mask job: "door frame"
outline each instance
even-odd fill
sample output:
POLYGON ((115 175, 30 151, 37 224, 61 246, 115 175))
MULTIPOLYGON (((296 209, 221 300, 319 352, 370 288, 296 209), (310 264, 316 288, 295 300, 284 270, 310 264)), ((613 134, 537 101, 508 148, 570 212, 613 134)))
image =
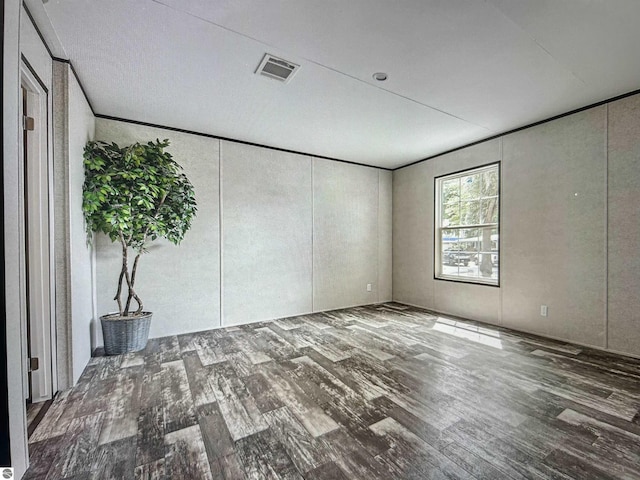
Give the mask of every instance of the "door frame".
MULTIPOLYGON (((35 127, 28 140, 28 150, 29 158, 25 169, 24 161, 23 142, 20 142, 20 193, 19 215, 21 239, 20 268, 21 299, 23 303, 32 313, 30 320, 32 356, 38 356, 40 365, 37 371, 32 372, 31 381, 32 388, 31 401, 36 402, 52 399, 57 390, 57 364, 55 312, 55 271, 53 243, 53 173, 49 134, 49 91, 27 60, 23 56, 20 65, 20 82, 27 92, 28 98, 28 110, 26 114, 34 119, 35 127), (24 224, 27 206, 24 201, 28 201, 28 224, 24 224), (25 200, 25 185, 29 200, 25 200), (30 242, 27 252, 27 234, 30 242), (27 275, 27 258, 29 270, 31 274, 27 275)), ((23 311, 21 320, 23 325, 23 350, 25 357, 28 351, 26 333, 27 311, 23 311)), ((24 367, 25 397, 29 396, 28 364, 24 367)))

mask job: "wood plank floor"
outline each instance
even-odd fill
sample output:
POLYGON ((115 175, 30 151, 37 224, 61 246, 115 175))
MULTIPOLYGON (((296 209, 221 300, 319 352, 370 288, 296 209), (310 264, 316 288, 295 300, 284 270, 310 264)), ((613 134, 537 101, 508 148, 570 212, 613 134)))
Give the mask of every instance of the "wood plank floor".
POLYGON ((52 400, 41 401, 43 402, 33 403, 27 403, 26 407, 27 419, 27 426, 28 436, 30 437, 37 427, 39 423, 42 419, 46 413, 52 402, 52 400))
POLYGON ((364 479, 523 479, 640 479, 640 362, 471 322, 437 317, 417 308, 392 303, 330 312, 152 340, 143 353, 93 358, 74 389, 60 393, 30 439, 31 463, 27 479, 364 479))

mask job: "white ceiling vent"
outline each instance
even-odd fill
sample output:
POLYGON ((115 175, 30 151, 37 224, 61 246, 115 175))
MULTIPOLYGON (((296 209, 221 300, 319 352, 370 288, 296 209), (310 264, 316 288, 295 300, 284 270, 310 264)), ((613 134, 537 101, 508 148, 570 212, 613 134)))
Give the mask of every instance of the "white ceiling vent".
POLYGON ((255 73, 256 73, 287 83, 292 78, 299 68, 299 65, 293 63, 283 59, 279 58, 267 53, 264 57, 255 73))

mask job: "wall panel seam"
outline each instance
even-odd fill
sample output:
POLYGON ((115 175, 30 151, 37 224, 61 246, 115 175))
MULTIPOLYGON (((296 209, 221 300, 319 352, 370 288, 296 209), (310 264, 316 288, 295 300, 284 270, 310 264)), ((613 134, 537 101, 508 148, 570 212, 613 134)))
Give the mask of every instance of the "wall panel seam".
POLYGON ((314 173, 315 159, 312 157, 310 157, 311 181, 311 301, 312 303, 311 308, 312 312, 315 312, 315 283, 314 276, 315 254, 314 238, 315 230, 315 201, 314 178, 314 173))
POLYGON ((604 227, 605 231, 604 245, 605 251, 605 271, 604 282, 605 293, 604 324, 605 328, 604 335, 604 343, 605 349, 609 349, 609 110, 609 104, 605 104, 605 183, 604 187, 605 193, 605 223, 604 227))
MULTIPOLYGON (((499 154, 500 166, 499 183, 500 187, 499 190, 500 194, 499 201, 499 225, 502 225, 504 208, 502 208, 503 202, 503 197, 504 189, 502 188, 504 171, 503 165, 504 157, 504 151, 503 146, 504 140, 504 136, 501 136, 499 140, 499 154)), ((503 289, 501 284, 499 287, 499 301, 498 322, 501 327, 503 324, 503 289)), ((502 252, 503 238, 499 237, 499 248, 500 246, 499 257, 500 262, 499 269, 503 270, 503 257, 502 252)), ((500 270, 498 273, 499 277, 501 276, 500 270)), ((502 283, 501 278, 498 283, 502 283)), ((505 229, 501 229, 502 233, 505 229)))
POLYGON ((378 170, 377 181, 377 207, 376 212, 377 226, 376 231, 377 237, 377 254, 376 258, 377 262, 376 269, 377 276, 376 295, 377 301, 379 304, 380 300, 381 281, 380 264, 381 266, 380 257, 381 253, 380 248, 380 186, 381 178, 380 173, 378 170))
POLYGON ((222 155, 223 143, 219 138, 218 141, 218 205, 218 223, 219 237, 218 241, 219 245, 219 286, 218 290, 219 302, 219 326, 224 326, 223 291, 223 283, 224 279, 223 270, 223 247, 224 243, 223 238, 224 234, 223 223, 223 183, 222 179, 223 171, 223 157, 222 155))

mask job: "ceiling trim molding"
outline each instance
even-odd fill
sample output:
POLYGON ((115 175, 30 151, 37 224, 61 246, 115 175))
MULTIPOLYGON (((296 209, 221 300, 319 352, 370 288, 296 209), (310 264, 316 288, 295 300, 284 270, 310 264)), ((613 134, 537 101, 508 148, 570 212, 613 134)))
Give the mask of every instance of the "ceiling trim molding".
MULTIPOLYGON (((83 85, 74 67, 70 60, 60 58, 53 55, 52 51, 49 46, 36 22, 27 5, 23 0, 22 5, 30 21, 52 60, 68 64, 70 67, 87 101, 92 112, 95 117, 95 111, 83 85)), ((28 64, 28 62, 24 56, 22 56, 23 60, 28 64)))
POLYGON ((51 60, 63 63, 68 64, 79 85, 80 88, 83 93, 86 100, 94 116, 96 116, 96 113, 91 101, 89 98, 81 80, 80 79, 71 61, 66 59, 59 58, 54 56, 51 60))
POLYGON ((479 140, 451 149, 428 157, 423 159, 417 160, 402 166, 391 169, 393 171, 399 170, 405 168, 424 162, 461 150, 470 147, 489 141, 511 134, 546 123, 584 111, 593 108, 604 105, 635 95, 640 94, 640 88, 632 91, 619 95, 560 114, 516 128, 479 140))
POLYGON ((35 21, 28 7, 23 0, 22 6, 26 12, 28 17, 30 20, 47 51, 50 57, 54 58, 52 52, 41 31, 35 21))
POLYGON ((71 61, 53 56, 51 50, 34 19, 25 2, 23 0, 22 5, 46 49, 53 60, 65 63, 69 65, 95 117, 158 128, 184 133, 259 147, 285 152, 349 164, 389 171, 395 171, 437 158, 451 153, 489 141, 552 121, 631 96, 640 94, 640 88, 635 90, 600 101, 563 113, 516 128, 499 133, 452 149, 393 168, 383 167, 302 152, 271 146, 210 134, 183 129, 116 117, 97 113, 94 108, 80 79, 71 61))
POLYGON ((214 139, 221 140, 257 147, 288 153, 332 161, 381 170, 392 171, 394 169, 362 163, 350 161, 293 150, 287 149, 226 137, 174 127, 162 125, 141 121, 111 116, 97 113, 95 116, 97 118, 128 123, 182 133, 214 139))
POLYGON ((269 149, 289 153, 301 155, 343 163, 389 171, 394 169, 362 163, 350 161, 309 153, 292 150, 225 137, 173 127, 117 117, 96 113, 85 88, 76 71, 71 60, 57 57, 53 55, 51 50, 34 19, 25 2, 23 0, 22 5, 26 12, 39 37, 44 45, 52 60, 67 64, 69 65, 89 105, 94 117, 128 123, 141 125, 205 137, 269 149))
MULTIPOLYGON (((28 7, 26 3, 23 0, 22 5, 30 21, 37 33, 41 41, 45 47, 48 53, 52 60, 68 64, 70 67, 87 101, 92 112, 95 117, 95 111, 92 104, 82 83, 73 65, 70 60, 61 58, 54 56, 40 29, 37 24, 28 7)), ((23 60, 28 64, 28 62, 24 56, 22 56, 23 60)))

